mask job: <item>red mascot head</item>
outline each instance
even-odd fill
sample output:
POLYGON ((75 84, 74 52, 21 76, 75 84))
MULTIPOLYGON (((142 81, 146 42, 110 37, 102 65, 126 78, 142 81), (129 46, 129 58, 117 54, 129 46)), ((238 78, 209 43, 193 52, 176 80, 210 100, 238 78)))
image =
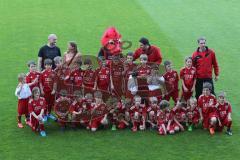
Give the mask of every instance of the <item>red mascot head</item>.
POLYGON ((104 33, 101 39, 102 46, 106 49, 108 53, 110 53, 112 55, 116 55, 120 54, 122 50, 121 47, 121 34, 119 33, 115 27, 109 27, 104 33))

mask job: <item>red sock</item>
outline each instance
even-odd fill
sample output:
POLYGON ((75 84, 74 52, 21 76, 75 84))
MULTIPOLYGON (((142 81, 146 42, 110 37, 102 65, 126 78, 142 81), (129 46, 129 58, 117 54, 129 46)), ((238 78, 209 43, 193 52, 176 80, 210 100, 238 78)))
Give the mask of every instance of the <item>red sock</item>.
POLYGON ((21 116, 17 116, 17 119, 18 123, 21 123, 21 116))
POLYGON ((40 131, 45 131, 44 125, 43 124, 39 124, 40 131))

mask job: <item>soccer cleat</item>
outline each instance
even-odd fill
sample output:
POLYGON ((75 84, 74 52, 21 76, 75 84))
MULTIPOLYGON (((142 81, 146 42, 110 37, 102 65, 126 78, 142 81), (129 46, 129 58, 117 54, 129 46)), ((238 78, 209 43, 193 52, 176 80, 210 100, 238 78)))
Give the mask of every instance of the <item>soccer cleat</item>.
POLYGON ((112 125, 112 126, 111 130, 114 131, 116 131, 117 130, 116 125, 112 125))
POLYGON ((226 132, 227 135, 232 136, 233 135, 231 129, 228 129, 226 132))
POLYGON ((45 122, 47 122, 48 118, 46 115, 44 116, 42 121, 45 122))
POLYGON ((18 128, 23 128, 23 127, 22 123, 18 123, 18 128))
POLYGON ((40 134, 42 137, 46 137, 46 132, 44 131, 40 131, 40 134))
POLYGON ((189 125, 188 127, 188 131, 190 131, 191 133, 192 129, 192 125, 189 125))
POLYGON ((48 114, 48 118, 49 118, 55 121, 57 120, 57 118, 51 114, 48 114))
POLYGON ((211 135, 214 135, 215 133, 214 128, 210 128, 209 130, 211 135))

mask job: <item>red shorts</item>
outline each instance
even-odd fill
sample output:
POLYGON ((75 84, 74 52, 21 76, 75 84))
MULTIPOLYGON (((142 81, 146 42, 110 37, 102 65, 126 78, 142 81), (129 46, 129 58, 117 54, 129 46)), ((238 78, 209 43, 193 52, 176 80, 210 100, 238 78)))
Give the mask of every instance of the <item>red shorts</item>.
POLYGON ((46 99, 47 109, 46 111, 48 114, 51 113, 52 107, 54 106, 55 100, 55 95, 52 95, 51 92, 45 92, 44 95, 45 101, 46 99))
POLYGON ((194 92, 185 92, 183 89, 182 91, 182 99, 183 97, 185 101, 187 101, 192 97, 193 93, 194 92))
POLYGON ((176 90, 169 93, 170 94, 165 95, 165 100, 169 101, 171 97, 175 103, 176 105, 178 98, 178 90, 176 90))
POLYGON ((103 116, 92 120, 90 124, 90 128, 99 128, 100 124, 101 126, 101 121, 102 121, 104 117, 103 116))
POLYGON ((28 115, 28 103, 29 99, 28 98, 26 99, 19 99, 18 102, 18 114, 19 116, 24 115, 28 115))

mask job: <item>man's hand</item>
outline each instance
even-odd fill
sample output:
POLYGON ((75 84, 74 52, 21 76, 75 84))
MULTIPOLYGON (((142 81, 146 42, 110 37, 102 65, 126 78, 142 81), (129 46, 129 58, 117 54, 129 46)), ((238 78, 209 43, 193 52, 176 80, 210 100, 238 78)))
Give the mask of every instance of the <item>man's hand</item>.
POLYGON ((218 81, 219 77, 220 76, 215 76, 215 81, 218 81))

